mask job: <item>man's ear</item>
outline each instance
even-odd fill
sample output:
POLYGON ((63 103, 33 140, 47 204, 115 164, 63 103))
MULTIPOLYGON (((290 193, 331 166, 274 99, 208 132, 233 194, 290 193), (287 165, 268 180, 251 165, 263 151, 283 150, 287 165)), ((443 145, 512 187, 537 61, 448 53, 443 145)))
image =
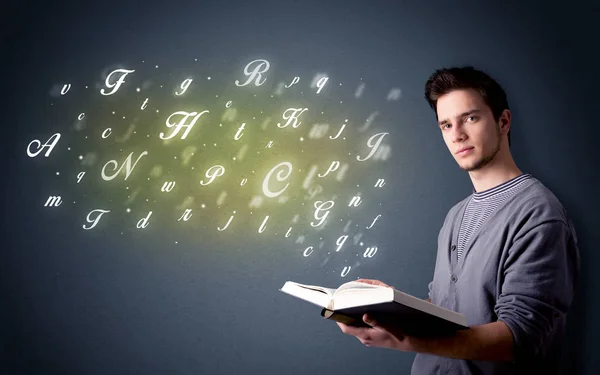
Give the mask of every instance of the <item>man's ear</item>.
POLYGON ((500 114, 499 121, 500 129, 503 134, 507 134, 509 132, 511 125, 511 114, 510 110, 506 109, 500 114))

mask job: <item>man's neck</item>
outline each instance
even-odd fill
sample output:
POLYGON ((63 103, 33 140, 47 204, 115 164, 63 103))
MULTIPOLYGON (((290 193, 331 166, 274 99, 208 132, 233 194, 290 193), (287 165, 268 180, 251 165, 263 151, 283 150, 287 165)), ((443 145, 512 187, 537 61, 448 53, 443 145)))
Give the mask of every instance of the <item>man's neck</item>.
POLYGON ((470 177, 474 188, 476 192, 480 192, 485 191, 500 185, 522 174, 523 173, 516 165, 511 158, 508 162, 489 164, 481 170, 473 171, 469 172, 470 177))

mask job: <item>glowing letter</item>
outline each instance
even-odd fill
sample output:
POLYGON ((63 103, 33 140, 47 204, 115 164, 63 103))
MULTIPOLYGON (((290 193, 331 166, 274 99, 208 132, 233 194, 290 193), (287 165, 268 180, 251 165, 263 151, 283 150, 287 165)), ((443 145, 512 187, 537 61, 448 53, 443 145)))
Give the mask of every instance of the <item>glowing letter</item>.
POLYGON ((374 187, 383 187, 385 184, 385 180, 383 179, 378 179, 378 180, 374 187))
POLYGON ((330 211, 329 211, 334 205, 334 201, 326 201, 328 202, 317 201, 314 205, 315 209, 314 218, 318 220, 320 220, 317 225, 313 223, 315 222, 311 222, 311 226, 316 227, 320 226, 327 217, 329 215, 330 211), (319 216, 321 211, 326 211, 323 216, 319 216), (327 204, 327 207, 323 207, 326 206, 327 204))
POLYGON ((366 258, 367 257, 372 258, 376 253, 378 249, 378 247, 376 246, 372 247, 367 247, 367 248, 362 256, 366 258))
POLYGON ((255 85, 258 86, 262 85, 266 81, 266 77, 262 82, 260 82, 261 74, 269 70, 270 65, 268 61, 261 59, 257 59, 247 64, 244 70, 244 75, 249 76, 247 81, 243 84, 240 84, 240 80, 236 80, 235 83, 238 86, 245 86, 249 84, 253 80, 255 80, 255 85), (251 67, 255 63, 257 63, 253 71, 250 71, 251 67))
POLYGON ((27 148, 27 153, 29 157, 36 157, 44 148, 48 147, 45 157, 49 156, 51 152, 58 142, 61 136, 60 133, 56 133, 51 137, 50 137, 46 143, 42 146, 40 140, 34 140, 30 142, 27 148), (36 144, 37 151, 33 152, 30 151, 32 144, 36 144))
POLYGON ((310 247, 307 247, 303 253, 304 257, 307 257, 312 254, 313 250, 313 246, 308 246, 310 247), (308 254, 307 252, 310 250, 310 251, 308 254))
MULTIPOLYGON (((220 231, 224 231, 229 225, 233 219, 234 217, 234 215, 231 215, 231 216, 226 224, 222 229, 218 227, 216 228, 220 231)), ((235 215, 235 210, 234 213, 235 215)))
POLYGON ((336 243, 338 246, 336 250, 336 252, 339 252, 341 248, 344 244, 346 241, 348 237, 348 235, 342 235, 337 239, 336 243))
POLYGON ((242 123, 242 124, 238 129, 234 137, 235 140, 239 140, 240 139, 242 135, 241 134, 242 130, 244 129, 246 124, 244 123, 242 123))
POLYGON ((378 133, 369 138, 367 144, 371 149, 371 150, 367 157, 361 160, 361 159, 357 154, 357 160, 360 161, 364 161, 369 159, 378 148, 383 138, 390 133, 383 132, 382 133, 378 133), (376 139, 377 139, 375 144, 373 144, 375 138, 376 139))
POLYGON ((200 113, 195 112, 191 112, 179 111, 172 114, 167 118, 166 123, 167 127, 176 127, 170 136, 166 137, 162 131, 160 134, 160 138, 164 140, 169 139, 173 137, 178 134, 182 127, 186 127, 187 128, 183 135, 181 139, 185 139, 193 126, 194 126, 197 120, 204 114, 210 111, 206 110, 200 113), (182 115, 184 116, 178 124, 172 123, 171 124, 169 120, 176 115, 182 115), (187 125, 184 124, 190 116, 195 116, 191 123, 187 125))
POLYGON ((331 165, 330 165, 328 169, 325 173, 324 175, 318 174, 319 177, 325 177, 329 172, 333 172, 337 170, 339 168, 340 164, 340 162, 338 161, 333 161, 331 165))
POLYGON ((345 266, 341 274, 341 277, 345 277, 349 272, 351 268, 351 266, 345 266))
POLYGON ((334 137, 330 137, 332 136, 328 137, 333 140, 337 139, 340 136, 346 125, 347 124, 343 124, 341 128, 338 132, 336 136, 334 137))
POLYGON ((269 217, 270 216, 266 215, 265 218, 262 223, 258 231, 258 233, 260 233, 264 232, 266 223, 268 221, 269 217))
POLYGON ((280 191, 276 192, 272 192, 269 188, 269 181, 271 177, 275 170, 281 166, 287 167, 287 175, 285 170, 281 170, 276 176, 278 182, 282 182, 286 179, 291 175, 293 168, 291 162, 282 162, 271 169, 268 173, 263 181, 262 189, 265 196, 272 198, 277 197, 285 191, 289 185, 288 182, 280 191))
POLYGON ((189 79, 184 80, 181 85, 182 92, 180 93, 175 92, 175 96, 176 95, 180 96, 183 95, 193 80, 194 79, 189 78, 189 79))
POLYGON ((70 89, 71 88, 71 84, 65 84, 63 87, 62 91, 61 89, 61 95, 65 95, 70 89))
POLYGON ((180 221, 188 221, 191 217, 192 216, 191 211, 193 210, 189 209, 186 209, 182 216, 177 220, 180 221))
POLYGON ((329 78, 327 77, 323 77, 317 82, 316 86, 318 89, 316 93, 319 94, 320 92, 327 82, 329 78))
POLYGON ((141 107, 141 110, 144 110, 146 108, 149 98, 146 98, 143 103, 141 107))
POLYGON ((175 186, 176 182, 174 181, 168 181, 164 183, 161 189, 162 192, 170 192, 175 186))
POLYGON ((110 212, 110 210, 96 209, 97 210, 93 210, 87 215, 86 220, 88 223, 92 223, 92 225, 91 226, 86 228, 86 227, 85 223, 82 228, 86 230, 90 230, 92 229, 97 225, 103 214, 110 212), (97 215, 94 220, 93 218, 92 220, 92 214, 93 214, 96 213, 97 215))
POLYGON ((369 229, 372 228, 375 223, 382 215, 380 214, 376 216, 373 221, 371 225, 365 229, 369 229))
POLYGON ((51 206, 57 207, 61 205, 62 203, 61 197, 59 196, 50 196, 44 205, 46 207, 48 206, 53 207, 51 206))
POLYGON ((124 82, 125 76, 130 73, 132 73, 136 70, 116 69, 108 75, 105 81, 106 86, 109 88, 113 88, 114 89, 110 92, 106 93, 105 89, 101 89, 100 91, 102 95, 110 95, 115 93, 120 87, 124 82), (110 81, 111 76, 116 73, 121 73, 122 75, 118 78, 117 82, 111 84, 110 81))
POLYGON ((149 211, 148 215, 145 217, 139 220, 136 226, 139 229, 144 229, 149 225, 148 221, 151 215, 152 215, 152 211, 149 211))
POLYGON ((285 86, 285 88, 288 88, 295 84, 299 82, 300 79, 301 78, 296 76, 290 84, 285 86))
POLYGON ((78 178, 78 182, 76 183, 80 183, 81 180, 84 176, 86 172, 80 172, 77 177, 78 178))
POLYGON ((354 207, 358 207, 362 202, 361 201, 361 197, 359 196, 354 196, 351 200, 348 206, 350 206, 354 205, 354 207))
POLYGON ((105 139, 109 137, 112 133, 112 132, 111 128, 107 128, 107 130, 106 128, 102 134, 102 138, 105 139))
POLYGON ((293 120, 294 122, 292 126, 293 128, 297 128, 301 123, 302 122, 298 122, 298 118, 302 113, 308 109, 309 108, 288 108, 283 114, 283 119, 286 119, 287 121, 285 125, 281 125, 281 123, 277 124, 278 127, 283 128, 287 127, 291 122, 293 120), (292 112, 289 115, 288 112, 292 112))
POLYGON ((201 179, 200 184, 204 186, 209 184, 213 182, 215 178, 223 175, 225 171, 224 167, 220 165, 215 165, 207 170, 206 174, 206 177, 210 179, 208 182, 204 183, 201 179))
POLYGON ((133 169, 137 164, 142 157, 148 154, 148 152, 144 150, 131 167, 131 164, 133 152, 129 154, 129 155, 122 165, 118 169, 118 163, 116 160, 112 160, 106 163, 102 169, 101 173, 103 180, 108 181, 114 179, 121 171, 125 166, 125 171, 126 175, 125 180, 127 180, 133 169), (109 164, 114 166, 115 173, 111 176, 106 175, 105 170, 109 164))

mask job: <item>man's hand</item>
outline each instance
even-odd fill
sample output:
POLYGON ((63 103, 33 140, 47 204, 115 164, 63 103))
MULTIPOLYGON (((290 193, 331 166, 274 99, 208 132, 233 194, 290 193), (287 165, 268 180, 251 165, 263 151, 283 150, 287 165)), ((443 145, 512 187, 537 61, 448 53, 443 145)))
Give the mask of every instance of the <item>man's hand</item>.
POLYGON ((370 279, 358 279, 354 281, 375 285, 389 287, 393 288, 395 287, 386 284, 378 280, 370 279))
POLYGON ((411 337, 404 335, 399 327, 389 323, 381 324, 373 317, 366 314, 363 317, 363 321, 371 327, 358 327, 350 326, 336 321, 343 333, 354 336, 363 344, 369 347, 373 346, 405 351, 415 351, 411 343, 411 337))
MULTIPOLYGON (((374 346, 406 351, 412 351, 412 347, 410 344, 410 337, 403 334, 400 327, 386 322, 385 324, 376 321, 374 317, 367 314, 363 315, 363 321, 371 327, 357 327, 351 326, 338 322, 337 323, 343 333, 355 336, 366 346, 374 346)), ((378 280, 368 279, 358 279, 356 281, 374 285, 389 287, 393 288, 393 286, 388 285, 378 280)))

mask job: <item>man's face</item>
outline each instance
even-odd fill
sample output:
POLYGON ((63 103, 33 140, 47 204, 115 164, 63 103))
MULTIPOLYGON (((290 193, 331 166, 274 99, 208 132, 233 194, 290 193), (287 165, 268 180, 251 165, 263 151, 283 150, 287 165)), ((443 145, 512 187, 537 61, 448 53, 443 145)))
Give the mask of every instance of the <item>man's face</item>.
POLYGON ((491 162, 497 154, 500 148, 501 135, 498 123, 494 121, 492 112, 478 92, 472 89, 461 89, 452 91, 440 97, 437 102, 438 124, 443 136, 445 143, 461 169, 468 171, 480 170, 491 162), (464 148, 470 148, 465 152, 458 152, 464 148))

